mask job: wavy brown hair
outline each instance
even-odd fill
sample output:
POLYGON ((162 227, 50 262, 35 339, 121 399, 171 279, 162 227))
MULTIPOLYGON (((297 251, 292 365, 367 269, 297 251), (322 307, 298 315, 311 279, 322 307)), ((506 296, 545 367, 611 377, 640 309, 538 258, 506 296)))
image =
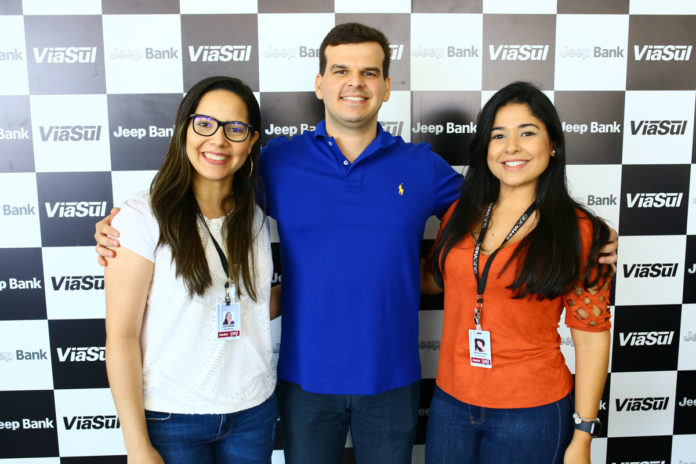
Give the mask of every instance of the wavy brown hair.
MULTIPOLYGON (((186 152, 186 136, 191 117, 204 94, 214 90, 227 90, 240 97, 246 106, 250 124, 256 132, 261 126, 259 105, 251 89, 240 80, 232 77, 218 76, 204 79, 196 84, 189 90, 179 106, 175 123, 174 134, 162 163, 150 186, 150 200, 152 209, 160 230, 158 246, 168 245, 172 252, 172 259, 176 267, 176 276, 183 279, 191 297, 202 294, 213 283, 198 229, 198 206, 192 189, 193 169, 186 152)), ((255 259, 253 251, 254 236, 259 233, 253 229, 256 200, 257 169, 252 170, 252 166, 258 166, 260 143, 257 139, 248 158, 253 159, 253 165, 248 159, 234 177, 232 190, 222 202, 234 201, 234 209, 226 216, 223 226, 223 233, 229 266, 229 275, 239 292, 241 280, 249 297, 256 301, 257 296, 255 282, 255 259), (249 171, 250 177, 244 177, 249 171)))

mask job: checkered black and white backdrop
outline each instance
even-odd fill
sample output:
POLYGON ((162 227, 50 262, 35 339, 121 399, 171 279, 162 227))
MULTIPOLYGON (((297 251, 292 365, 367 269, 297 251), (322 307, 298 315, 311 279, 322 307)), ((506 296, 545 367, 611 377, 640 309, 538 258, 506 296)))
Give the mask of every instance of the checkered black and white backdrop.
MULTIPOLYGON (((237 75, 255 90, 263 111, 263 141, 312 129, 324 112, 313 93, 319 42, 333 25, 356 20, 382 29, 392 43, 392 97, 379 114, 384 128, 408 141, 427 142, 456 168, 466 166, 466 145, 475 129, 475 114, 494 91, 512 80, 530 80, 549 93, 559 110, 567 139, 569 156, 568 177, 572 193, 620 232, 620 254, 615 286, 612 361, 600 413, 606 428, 592 446, 593 462, 696 463, 696 161, 694 124, 696 91, 696 4, 691 0, 529 0, 281 0, 1 0, 0 5, 0 463, 125 463, 123 441, 105 376, 103 271, 94 262, 93 224, 133 192, 146 189, 166 149, 176 108, 186 89, 206 75, 237 75)), ((420 428, 413 462, 423 462, 424 429, 434 383, 442 318, 442 298, 426 297, 422 301, 420 343, 424 378, 420 428)), ((562 349, 573 371, 572 343, 568 329, 561 326, 562 349)), ((432 240, 438 223, 430 221, 424 239, 432 240)), ((278 449, 273 463, 284 462, 278 449)), ((276 320, 273 338, 281 338, 276 320)), ((279 265, 273 280, 282 281, 279 265)))

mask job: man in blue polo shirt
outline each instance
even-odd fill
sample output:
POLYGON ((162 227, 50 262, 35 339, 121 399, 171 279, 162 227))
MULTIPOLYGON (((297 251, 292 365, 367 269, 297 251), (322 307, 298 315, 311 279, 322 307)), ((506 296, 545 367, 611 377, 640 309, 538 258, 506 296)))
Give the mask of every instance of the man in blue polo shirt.
POLYGON ((278 370, 280 412, 286 459, 290 463, 340 463, 349 427, 358 463, 410 463, 417 421, 420 375, 418 335, 418 312, 420 297, 419 250, 427 218, 442 214, 460 193, 461 177, 426 144, 412 145, 384 131, 377 122, 378 110, 390 95, 389 46, 382 32, 357 23, 337 25, 326 37, 320 46, 320 70, 315 83, 316 96, 324 102, 325 118, 314 130, 290 139, 280 138, 271 140, 261 155, 260 172, 267 189, 267 213, 277 220, 283 269, 282 300, 282 337, 278 370))

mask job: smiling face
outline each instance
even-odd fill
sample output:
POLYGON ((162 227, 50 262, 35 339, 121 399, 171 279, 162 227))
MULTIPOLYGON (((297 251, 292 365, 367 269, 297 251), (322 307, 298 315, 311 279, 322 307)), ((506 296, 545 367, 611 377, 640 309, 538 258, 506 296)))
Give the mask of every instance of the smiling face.
MULTIPOLYGON (((193 178, 194 185, 199 186, 206 182, 221 182, 228 183, 231 188, 234 175, 244 164, 254 144, 260 135, 257 131, 253 132, 242 142, 232 142, 226 138, 221 127, 211 136, 202 136, 193 131, 190 120, 186 135, 186 150, 188 158, 195 171, 193 178)), ((210 116, 221 121, 239 121, 249 124, 248 111, 242 99, 234 93, 227 90, 214 90, 203 95, 195 109, 195 113, 210 116)))
POLYGON ((528 193, 535 195, 539 176, 546 170, 552 155, 553 147, 544 123, 532 114, 527 104, 521 103, 512 103, 498 108, 491 130, 487 159, 488 166, 493 175, 500 181, 500 188, 501 194, 520 189, 524 189, 528 193))
POLYGON ((383 102, 388 101, 390 92, 390 78, 385 78, 382 70, 384 53, 380 45, 374 41, 365 43, 345 44, 327 47, 325 51, 326 59, 326 67, 323 75, 317 75, 315 82, 315 93, 324 103, 327 132, 331 134, 345 130, 361 129, 370 130, 376 127, 378 112, 383 102))

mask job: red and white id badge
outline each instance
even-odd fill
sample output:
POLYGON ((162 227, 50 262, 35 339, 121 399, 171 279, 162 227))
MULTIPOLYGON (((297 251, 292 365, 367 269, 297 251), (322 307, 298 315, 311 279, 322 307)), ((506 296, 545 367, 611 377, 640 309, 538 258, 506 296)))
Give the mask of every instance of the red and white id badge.
POLYGON ((469 329, 470 364, 475 367, 492 368, 492 362, 490 336, 490 332, 481 330, 469 329))
POLYGON ((217 320, 217 339, 238 339, 242 336, 241 319, 241 302, 232 302, 229 304, 223 303, 216 304, 217 320))

